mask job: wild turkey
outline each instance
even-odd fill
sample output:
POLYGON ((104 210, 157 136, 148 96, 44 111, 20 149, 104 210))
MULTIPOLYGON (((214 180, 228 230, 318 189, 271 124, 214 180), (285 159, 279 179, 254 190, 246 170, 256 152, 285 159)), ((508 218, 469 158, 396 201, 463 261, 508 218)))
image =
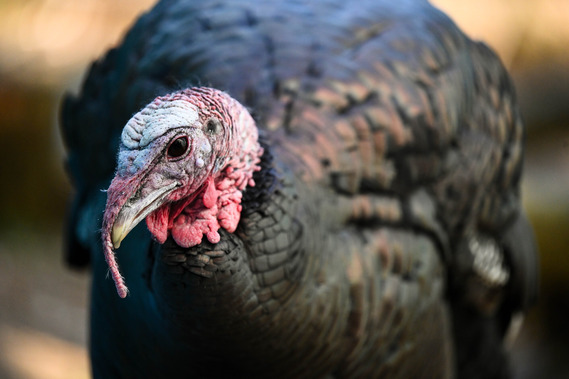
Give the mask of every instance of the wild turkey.
POLYGON ((137 21, 120 45, 91 67, 79 96, 67 96, 62 109, 62 129, 68 149, 68 168, 77 191, 68 222, 67 262, 75 266, 93 266, 90 348, 93 374, 95 378, 258 377, 501 378, 509 375, 504 338, 536 296, 536 254, 531 229, 519 205, 524 132, 510 79, 496 55, 484 43, 470 41, 446 16, 424 1, 187 1, 163 0, 137 21))

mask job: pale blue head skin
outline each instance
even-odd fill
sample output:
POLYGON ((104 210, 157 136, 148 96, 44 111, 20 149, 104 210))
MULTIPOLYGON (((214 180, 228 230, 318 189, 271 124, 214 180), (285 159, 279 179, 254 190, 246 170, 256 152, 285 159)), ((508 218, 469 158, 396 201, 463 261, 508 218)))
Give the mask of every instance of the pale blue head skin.
POLYGON ((241 192, 248 185, 254 185, 252 178, 253 172, 259 169, 258 164, 263 151, 257 140, 258 135, 255 123, 243 106, 223 92, 208 88, 192 88, 157 98, 130 119, 123 129, 118 157, 116 174, 107 192, 107 204, 103 221, 103 236, 105 256, 120 297, 126 297, 127 290, 116 263, 113 252, 134 226, 146 218, 148 228, 158 242, 163 243, 170 234, 179 245, 187 248, 201 242, 202 232, 212 243, 220 239, 217 231, 221 226, 232 233, 239 221, 241 192), (180 209, 191 209, 199 214, 194 221, 181 225, 178 217, 180 209), (172 146, 181 140, 187 141, 179 154, 173 154, 172 146), (171 226, 176 219, 176 227, 171 226))
POLYGON ((198 168, 202 168, 205 164, 204 160, 205 156, 211 154, 212 147, 204 137, 197 106, 185 100, 178 99, 167 102, 152 103, 130 119, 124 128, 121 137, 121 144, 117 162, 117 175, 131 175, 149 164, 149 160, 154 159, 155 153, 154 146, 158 143, 162 142, 161 137, 168 136, 170 131, 184 129, 192 141, 200 141, 199 146, 194 146, 196 155, 195 163, 198 168))

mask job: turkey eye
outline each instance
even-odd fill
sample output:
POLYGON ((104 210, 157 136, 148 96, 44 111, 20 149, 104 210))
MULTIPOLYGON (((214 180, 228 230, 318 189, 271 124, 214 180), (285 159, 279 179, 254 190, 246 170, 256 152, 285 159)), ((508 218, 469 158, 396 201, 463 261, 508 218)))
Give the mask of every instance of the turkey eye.
POLYGON ((211 134, 217 134, 221 131, 222 127, 221 122, 216 118, 211 118, 207 121, 206 126, 206 131, 211 134))
POLYGON ((188 141, 188 137, 184 136, 177 138, 171 142, 167 150, 167 157, 171 159, 179 158, 187 152, 189 144, 188 141))

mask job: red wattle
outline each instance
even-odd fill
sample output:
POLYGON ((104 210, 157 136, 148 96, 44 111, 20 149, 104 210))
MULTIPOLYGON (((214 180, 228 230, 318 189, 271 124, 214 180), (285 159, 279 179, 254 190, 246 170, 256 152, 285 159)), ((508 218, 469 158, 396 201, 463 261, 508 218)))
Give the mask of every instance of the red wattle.
POLYGON ((159 243, 163 244, 166 240, 168 236, 168 230, 171 226, 169 225, 170 207, 167 205, 159 208, 146 217, 147 228, 159 243))
POLYGON ((203 197, 203 203, 206 208, 211 208, 216 204, 219 194, 215 187, 214 181, 211 177, 207 181, 205 191, 203 197))

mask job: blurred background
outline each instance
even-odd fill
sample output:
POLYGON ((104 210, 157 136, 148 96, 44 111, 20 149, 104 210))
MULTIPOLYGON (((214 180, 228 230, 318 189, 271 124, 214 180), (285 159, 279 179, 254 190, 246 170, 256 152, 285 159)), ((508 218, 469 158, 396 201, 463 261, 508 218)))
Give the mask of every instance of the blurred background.
MULTIPOLYGON (((118 42, 137 16, 153 4, 154 0, 0 0, 0 378, 33 379, 38 378, 88 378, 89 374, 86 346, 87 334, 89 272, 71 272, 62 263, 62 230, 66 206, 73 189, 63 170, 65 151, 59 132, 58 115, 61 98, 65 92, 77 92, 89 63, 118 42)), ((513 361, 517 378, 569 378, 569 259, 566 252, 569 242, 569 0, 434 0, 433 3, 449 14, 471 38, 484 40, 496 50, 510 71, 516 84, 521 107, 528 129, 525 175, 523 183, 524 203, 536 231, 541 254, 541 286, 539 302, 529 315, 514 348, 513 361)))

